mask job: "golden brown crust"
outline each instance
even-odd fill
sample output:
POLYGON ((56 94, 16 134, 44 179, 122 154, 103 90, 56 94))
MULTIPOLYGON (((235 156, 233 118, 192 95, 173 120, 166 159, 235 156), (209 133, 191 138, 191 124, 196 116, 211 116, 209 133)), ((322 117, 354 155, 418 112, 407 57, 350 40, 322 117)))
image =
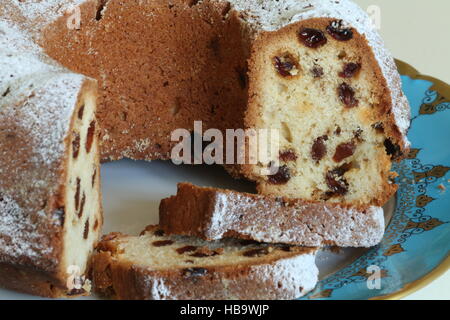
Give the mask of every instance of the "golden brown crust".
POLYGON ((171 133, 176 129, 183 128, 193 131, 194 121, 202 121, 204 130, 215 128, 222 130, 242 127, 247 95, 246 66, 250 44, 242 39, 241 23, 236 12, 228 14, 226 1, 202 1, 191 7, 187 0, 173 0, 169 6, 166 0, 146 1, 108 1, 101 17, 97 17, 98 1, 87 1, 80 6, 82 24, 79 30, 69 30, 65 27, 67 16, 46 27, 39 41, 50 56, 70 69, 98 80, 100 89, 98 115, 102 131, 100 140, 103 160, 115 160, 125 157, 136 159, 170 159, 172 146, 171 133), (123 20, 127 20, 127 37, 123 37, 123 20), (141 33, 143 25, 154 32, 141 33), (126 70, 122 67, 126 58, 126 70))
POLYGON ((330 244, 343 247, 370 247, 379 243, 384 235, 384 223, 383 210, 379 208, 355 208, 336 204, 279 198, 237 192, 212 188, 203 188, 185 183, 179 183, 177 195, 162 200, 160 204, 160 226, 168 234, 179 234, 199 237, 206 240, 217 240, 227 237, 250 239, 258 241, 276 243, 284 243, 308 246, 325 246, 330 244))

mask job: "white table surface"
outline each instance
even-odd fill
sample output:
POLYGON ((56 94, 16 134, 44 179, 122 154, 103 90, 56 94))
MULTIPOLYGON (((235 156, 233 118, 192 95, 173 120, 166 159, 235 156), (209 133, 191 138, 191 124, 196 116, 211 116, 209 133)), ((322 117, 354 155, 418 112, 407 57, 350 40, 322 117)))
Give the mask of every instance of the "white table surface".
MULTIPOLYGON (((364 8, 374 5, 380 7, 380 31, 388 47, 392 52, 394 56, 410 64, 422 73, 429 75, 450 83, 450 16, 450 1, 445 0, 354 0, 364 8)), ((424 288, 409 296, 405 299, 450 299, 450 271, 447 271, 444 275, 424 288)))

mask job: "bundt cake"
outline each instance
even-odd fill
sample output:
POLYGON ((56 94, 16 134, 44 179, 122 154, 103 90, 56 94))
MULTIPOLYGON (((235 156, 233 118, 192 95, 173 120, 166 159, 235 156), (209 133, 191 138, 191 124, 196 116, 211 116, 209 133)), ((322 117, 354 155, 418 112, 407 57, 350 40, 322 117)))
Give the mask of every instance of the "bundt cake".
POLYGON ((383 237, 385 225, 383 209, 378 207, 371 207, 359 210, 355 208, 332 203, 308 202, 301 200, 295 200, 243 193, 227 190, 197 187, 187 183, 180 183, 178 187, 177 195, 162 200, 160 206, 160 228, 169 234, 196 236, 206 240, 219 240, 226 237, 249 239, 262 242, 290 244, 308 246, 371 247, 377 245, 383 237))
POLYGON ((317 249, 313 248, 263 244, 242 240, 228 240, 212 242, 206 242, 192 237, 172 236, 164 236, 157 226, 149 226, 139 237, 127 236, 115 233, 105 236, 98 246, 92 262, 93 286, 94 290, 101 294, 119 299, 159 300, 212 299, 253 299, 293 299, 303 295, 315 287, 318 276, 318 271, 314 261, 317 249))
POLYGON ((349 0, 282 0, 276 1, 216 0, 26 0, 0 2, 0 149, 4 156, 0 160, 0 285, 41 295, 54 296, 68 293, 64 284, 67 268, 76 265, 83 272, 102 223, 99 188, 98 152, 103 161, 122 159, 170 159, 172 147, 178 142, 171 139, 173 130, 183 128, 192 133, 195 120, 202 121, 203 129, 279 129, 281 151, 275 155, 267 154, 264 160, 227 168, 233 173, 257 182, 259 192, 267 196, 295 198, 304 201, 326 201, 366 209, 383 204, 396 190, 391 169, 392 161, 400 159, 409 147, 406 135, 409 124, 409 109, 394 62, 364 12, 349 0), (95 111, 96 81, 98 85, 98 105, 95 111), (100 135, 97 153, 97 129, 100 135))
POLYGON ((102 224, 101 199, 99 188, 99 162, 95 112, 97 94, 95 81, 62 68, 45 57, 39 47, 35 46, 21 31, 0 18, 0 221, 0 286, 35 294, 53 297, 83 294, 88 288, 84 274, 94 245, 98 239, 102 224), (74 281, 72 286, 67 283, 68 276, 74 281))

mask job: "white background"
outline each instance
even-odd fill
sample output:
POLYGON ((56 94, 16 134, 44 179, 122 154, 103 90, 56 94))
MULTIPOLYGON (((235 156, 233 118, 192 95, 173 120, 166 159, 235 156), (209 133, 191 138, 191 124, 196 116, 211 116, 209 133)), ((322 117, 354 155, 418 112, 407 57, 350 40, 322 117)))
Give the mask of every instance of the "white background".
MULTIPOLYGON (((450 83, 450 0, 354 0, 364 8, 374 5, 380 6, 381 12, 381 33, 388 47, 392 52, 394 56, 412 65, 423 74, 429 75, 450 83)), ((450 299, 450 270, 446 274, 426 287, 411 295, 406 299, 450 299)))

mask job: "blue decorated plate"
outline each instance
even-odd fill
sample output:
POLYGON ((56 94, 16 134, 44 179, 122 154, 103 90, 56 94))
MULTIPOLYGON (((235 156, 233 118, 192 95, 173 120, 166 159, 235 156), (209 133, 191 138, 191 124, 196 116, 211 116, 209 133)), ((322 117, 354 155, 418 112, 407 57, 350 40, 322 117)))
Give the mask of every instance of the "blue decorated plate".
MULTIPOLYGON (((384 239, 380 245, 364 252, 342 268, 323 277, 316 289, 302 299, 399 299, 421 288, 447 271, 450 266, 450 153, 450 86, 432 77, 420 75, 418 71, 405 63, 396 61, 402 77, 404 90, 410 102, 412 110, 412 123, 408 138, 412 141, 412 148, 408 158, 396 166, 399 188, 397 196, 385 209, 388 222, 384 239), (377 286, 377 277, 380 279, 377 286)), ((321 262, 321 271, 330 266, 330 254, 322 254, 321 262)), ((352 253, 346 252, 331 254, 331 259, 341 256, 346 256, 343 262, 348 262, 352 253)))
MULTIPOLYGON (((303 299, 345 299, 400 298, 420 288, 446 271, 450 265, 449 251, 450 241, 450 140, 450 86, 438 80, 421 75, 411 67, 401 62, 397 62, 403 77, 404 90, 410 101, 413 112, 413 121, 409 135, 413 148, 407 160, 397 165, 399 190, 397 197, 391 200, 385 208, 387 230, 383 242, 377 247, 370 249, 342 249, 338 251, 322 251, 317 259, 321 279, 317 288, 303 299)), ((233 179, 220 167, 202 166, 176 166, 168 162, 157 161, 151 163, 126 160, 102 165, 102 178, 105 218, 104 232, 120 231, 137 235, 145 225, 158 223, 158 209, 160 200, 176 193, 176 183, 187 181, 195 184, 234 189, 240 191, 254 191, 253 186, 233 179)), ((0 289, 0 299, 36 299, 34 297, 0 289)))

